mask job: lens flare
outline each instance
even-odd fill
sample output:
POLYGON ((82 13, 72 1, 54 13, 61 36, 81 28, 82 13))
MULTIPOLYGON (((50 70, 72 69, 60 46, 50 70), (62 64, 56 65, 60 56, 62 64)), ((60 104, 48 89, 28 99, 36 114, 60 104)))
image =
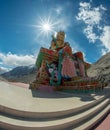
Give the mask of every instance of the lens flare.
POLYGON ((47 37, 51 34, 55 32, 55 27, 57 23, 54 23, 50 17, 49 17, 45 19, 40 18, 40 19, 37 25, 36 26, 39 32, 38 36, 43 36, 41 35, 46 36, 47 36, 47 37))

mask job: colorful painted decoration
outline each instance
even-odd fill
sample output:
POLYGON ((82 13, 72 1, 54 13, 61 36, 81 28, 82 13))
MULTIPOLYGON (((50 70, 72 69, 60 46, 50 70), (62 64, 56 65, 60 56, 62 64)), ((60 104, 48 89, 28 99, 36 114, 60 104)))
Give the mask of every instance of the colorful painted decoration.
POLYGON ((62 65, 62 72, 61 73, 63 77, 68 77, 73 78, 71 77, 77 76, 76 73, 74 62, 71 58, 68 57, 70 56, 66 56, 63 58, 62 65))
MULTIPOLYGON (((62 30, 55 35, 52 36, 52 39, 50 49, 43 48, 43 47, 41 48, 38 56, 36 62, 37 69, 36 80, 32 83, 30 84, 30 88, 36 88, 38 89, 45 85, 47 86, 51 86, 57 90, 61 90, 70 91, 72 92, 77 90, 78 91, 85 91, 86 93, 86 89, 88 91, 100 89, 100 84, 98 78, 92 78, 88 77, 86 72, 87 70, 90 66, 90 64, 84 61, 83 54, 82 52, 72 53, 72 49, 69 43, 64 41, 65 35, 65 34, 62 30)), ((102 84, 101 86, 103 86, 106 84, 102 84)))

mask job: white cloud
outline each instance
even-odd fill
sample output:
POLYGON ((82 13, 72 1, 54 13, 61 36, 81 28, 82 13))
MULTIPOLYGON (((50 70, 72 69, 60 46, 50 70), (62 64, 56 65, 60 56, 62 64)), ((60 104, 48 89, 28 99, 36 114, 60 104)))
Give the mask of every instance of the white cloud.
POLYGON ((102 5, 97 6, 99 7, 92 7, 91 4, 92 0, 90 3, 84 2, 80 2, 79 6, 80 4, 79 12, 76 17, 77 20, 83 21, 84 25, 85 23, 85 27, 83 31, 83 32, 89 41, 91 43, 95 43, 97 39, 98 40, 101 42, 100 48, 101 46, 101 51, 102 55, 106 53, 108 51, 110 51, 110 26, 105 25, 100 22, 102 22, 104 18, 103 17, 103 11, 104 13, 107 9, 102 5), (99 33, 96 32, 101 32, 99 33), (103 48, 102 46, 103 44, 103 48))
POLYGON ((110 51, 110 26, 104 26, 102 35, 100 36, 100 40, 105 47, 110 51))
POLYGON ((2 74, 8 71, 9 71, 9 69, 4 67, 0 67, 0 74, 2 74))
POLYGON ((19 55, 10 53, 6 54, 0 53, 0 60, 2 64, 9 67, 24 66, 28 65, 33 64, 35 63, 36 57, 32 55, 19 55))
POLYGON ((91 64, 92 63, 88 61, 87 57, 85 52, 83 52, 83 57, 85 62, 87 62, 91 64))
POLYGON ((99 24, 102 17, 101 12, 101 11, 105 9, 104 8, 101 4, 101 6, 92 8, 90 3, 83 2, 85 3, 81 2, 80 5, 78 16, 76 16, 77 21, 78 20, 82 20, 84 23, 92 26, 93 24, 93 26, 99 24))
POLYGON ((89 7, 90 9, 90 3, 85 2, 81 2, 78 4, 82 7, 88 8, 89 7))
POLYGON ((84 34, 85 32, 86 36, 89 40, 89 41, 94 43, 98 38, 98 37, 93 31, 93 27, 89 25, 84 29, 84 34))
POLYGON ((107 50, 104 48, 101 49, 101 54, 104 55, 107 53, 107 50))

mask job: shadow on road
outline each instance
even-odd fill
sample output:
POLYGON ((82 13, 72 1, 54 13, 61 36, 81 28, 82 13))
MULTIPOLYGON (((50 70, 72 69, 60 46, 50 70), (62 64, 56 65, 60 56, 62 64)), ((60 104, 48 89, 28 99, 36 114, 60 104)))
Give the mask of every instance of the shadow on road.
POLYGON ((31 90, 32 94, 32 95, 35 99, 36 97, 39 98, 54 98, 52 99, 56 98, 54 99, 59 98, 64 98, 77 97, 81 99, 79 100, 86 102, 96 100, 95 97, 96 96, 104 96, 105 94, 105 96, 110 94, 110 87, 108 87, 104 88, 104 89, 97 92, 85 93, 86 92, 78 93, 71 93, 59 92, 61 91, 55 92, 55 91, 48 93, 50 92, 44 92, 37 90, 31 90))

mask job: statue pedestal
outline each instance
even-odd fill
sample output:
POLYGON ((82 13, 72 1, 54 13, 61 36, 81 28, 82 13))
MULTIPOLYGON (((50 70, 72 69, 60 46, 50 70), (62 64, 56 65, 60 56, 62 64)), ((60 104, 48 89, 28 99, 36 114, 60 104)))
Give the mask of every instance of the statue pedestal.
POLYGON ((39 90, 43 92, 47 92, 51 93, 55 91, 55 87, 54 86, 44 85, 40 85, 38 89, 39 90))

